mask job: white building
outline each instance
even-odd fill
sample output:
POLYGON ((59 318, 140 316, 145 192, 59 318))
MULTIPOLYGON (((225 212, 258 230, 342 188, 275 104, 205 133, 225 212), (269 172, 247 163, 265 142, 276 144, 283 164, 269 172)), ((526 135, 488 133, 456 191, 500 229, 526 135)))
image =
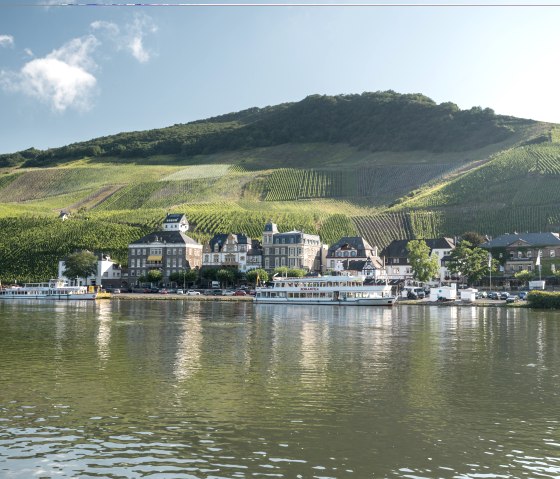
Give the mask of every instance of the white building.
POLYGON ((97 273, 87 278, 69 278, 64 275, 66 265, 64 260, 60 260, 58 264, 58 278, 66 281, 71 285, 86 285, 109 286, 120 287, 121 285, 122 270, 120 265, 111 260, 111 258, 107 255, 102 254, 98 255, 97 268, 97 273))
MULTIPOLYGON (((408 258, 408 243, 412 240, 394 240, 384 249, 383 254, 385 258, 385 266, 389 279, 413 280, 413 275, 412 269, 408 258)), ((437 255, 439 266, 439 278, 440 282, 448 278, 450 274, 445 264, 445 259, 455 247, 454 239, 443 237, 435 239, 424 239, 427 245, 430 249, 430 255, 437 255)))
POLYGON ((245 235, 240 233, 234 234, 216 234, 203 248, 203 266, 214 267, 236 267, 239 271, 243 272, 262 267, 262 251, 258 243, 245 235))

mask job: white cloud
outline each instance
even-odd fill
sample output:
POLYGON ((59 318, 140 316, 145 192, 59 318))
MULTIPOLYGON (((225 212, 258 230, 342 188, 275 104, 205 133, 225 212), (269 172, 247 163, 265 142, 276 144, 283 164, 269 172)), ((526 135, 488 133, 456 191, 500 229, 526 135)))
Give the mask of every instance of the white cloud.
POLYGON ((114 23, 103 21, 95 21, 90 24, 91 29, 103 36, 115 44, 117 50, 124 50, 131 54, 135 59, 141 63, 146 63, 151 59, 152 54, 146 46, 144 40, 146 35, 157 32, 157 28, 150 17, 145 14, 135 14, 132 21, 121 27, 114 23))
POLYGON ((4 34, 0 35, 0 47, 10 47, 14 45, 14 37, 11 35, 7 35, 4 34))
POLYGON ((143 40, 145 35, 149 33, 155 33, 157 29, 150 16, 143 14, 136 14, 132 23, 126 25, 125 47, 139 62, 144 63, 150 60, 151 54, 145 47, 143 40))
POLYGON ((34 54, 31 49, 27 48, 26 49, 25 47, 24 52, 27 56, 32 57, 34 56, 34 54))
POLYGON ((120 29, 117 24, 111 22, 101 21, 95 21, 90 24, 90 27, 94 30, 100 30, 105 31, 111 36, 116 36, 120 33, 120 29))
POLYGON ((19 92, 48 104, 56 111, 62 112, 69 108, 74 108, 80 110, 88 110, 91 105, 91 98, 97 82, 91 71, 96 67, 91 55, 99 43, 95 37, 91 35, 81 38, 76 38, 50 53, 46 57, 34 59, 25 64, 18 73, 0 72, 0 84, 7 90, 19 92))

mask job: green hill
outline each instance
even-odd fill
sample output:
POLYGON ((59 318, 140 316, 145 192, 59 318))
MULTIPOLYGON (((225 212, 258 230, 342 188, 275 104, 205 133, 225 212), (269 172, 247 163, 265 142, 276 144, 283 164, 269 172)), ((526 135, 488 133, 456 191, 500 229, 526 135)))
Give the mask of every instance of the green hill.
POLYGON ((272 218, 283 231, 296 228, 318 233, 330 244, 344 235, 360 234, 381 248, 394 239, 454 235, 470 230, 493 234, 515 230, 550 230, 558 225, 558 193, 554 186, 560 170, 560 145, 554 125, 496 115, 491 110, 478 108, 463 111, 451 103, 437 104, 423 95, 400 95, 391 91, 330 97, 313 95, 300 102, 247 110, 206 120, 143 132, 122 133, 45 151, 32 149, 0 156, 0 280, 46 279, 56 273, 56 259, 77 248, 103 249, 124 263, 128 241, 157 227, 167 210, 188 213, 192 236, 202 241, 217 232, 241 231, 258 238, 267 219, 272 218), (73 213, 65 223, 55 219, 61 209, 73 213))

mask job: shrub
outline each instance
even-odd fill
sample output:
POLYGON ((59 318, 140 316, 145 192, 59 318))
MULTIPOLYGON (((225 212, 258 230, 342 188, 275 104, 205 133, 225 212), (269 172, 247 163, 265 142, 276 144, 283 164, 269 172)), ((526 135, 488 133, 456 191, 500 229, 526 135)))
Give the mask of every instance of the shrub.
POLYGON ((560 293, 547 292, 541 291, 533 291, 535 290, 529 292, 527 296, 527 300, 530 306, 534 308, 549 309, 560 309, 560 293))

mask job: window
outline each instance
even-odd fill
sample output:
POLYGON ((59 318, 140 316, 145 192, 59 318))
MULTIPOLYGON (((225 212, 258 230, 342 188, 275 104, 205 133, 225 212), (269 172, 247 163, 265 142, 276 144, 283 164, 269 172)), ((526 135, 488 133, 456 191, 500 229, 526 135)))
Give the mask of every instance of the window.
POLYGON ((275 250, 274 254, 277 255, 279 254, 279 248, 275 248, 275 250))
POLYGON ((207 263, 209 262, 209 255, 207 254, 205 255, 204 256, 204 262, 207 263))
POLYGON ((282 249, 281 247, 281 254, 284 255, 285 255, 285 250, 287 250, 283 247, 282 249))
POLYGON ((135 272, 133 269, 130 274, 131 276, 135 276, 135 272))
POLYGON ((135 250, 133 247, 131 250, 131 255, 135 255, 135 250))
POLYGON ((556 250, 552 249, 550 251, 550 257, 553 258, 555 257, 555 251, 556 250))

